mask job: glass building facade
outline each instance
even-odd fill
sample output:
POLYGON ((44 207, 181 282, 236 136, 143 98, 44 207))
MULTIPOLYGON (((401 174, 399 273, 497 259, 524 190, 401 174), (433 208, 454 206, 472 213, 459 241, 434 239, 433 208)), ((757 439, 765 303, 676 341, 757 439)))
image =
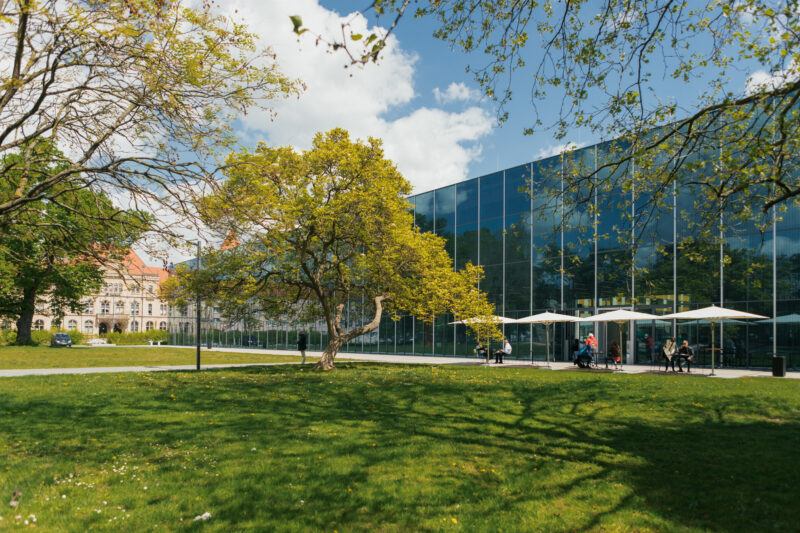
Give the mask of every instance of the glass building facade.
MULTIPOLYGON (((767 227, 725 221, 714 238, 701 237, 694 226, 696 203, 690 192, 672 191, 672 205, 661 206, 651 217, 630 217, 639 201, 623 186, 632 169, 619 167, 612 179, 620 186, 594 195, 589 202, 566 213, 552 208, 552 198, 541 191, 562 186, 565 168, 576 161, 588 168, 602 166, 608 144, 597 144, 564 155, 536 161, 409 197, 417 227, 443 236, 457 270, 469 262, 482 265, 486 274, 480 285, 494 304, 498 315, 517 318, 549 310, 579 316, 622 308, 661 315, 715 304, 777 318, 765 321, 728 321, 717 325, 716 340, 723 367, 769 367, 773 354, 787 356, 788 367, 800 368, 800 358, 795 347, 800 337, 800 208, 792 206, 783 212, 771 212, 767 227)), ((406 315, 395 321, 386 316, 377 330, 348 344, 342 351, 447 356, 473 356, 474 342, 463 325, 451 325, 453 315, 442 315, 430 323, 406 315)), ((652 364, 659 346, 672 334, 693 344, 699 365, 710 363, 710 324, 659 320, 625 326, 627 363, 652 364)), ((220 328, 209 315, 200 336, 204 343, 293 349, 297 329, 264 320, 251 327, 220 328)), ((572 343, 592 332, 599 338, 600 348, 619 335, 617 324, 555 324, 550 331, 556 360, 569 360, 572 343)), ((506 325, 503 330, 514 348, 513 359, 545 359, 545 331, 542 325, 506 325)), ((192 310, 170 320, 171 343, 193 344, 192 310)), ((309 332, 309 349, 321 349, 327 341, 322 323, 302 328, 309 332)), ((365 322, 360 301, 348 308, 347 322, 353 325, 365 322)))

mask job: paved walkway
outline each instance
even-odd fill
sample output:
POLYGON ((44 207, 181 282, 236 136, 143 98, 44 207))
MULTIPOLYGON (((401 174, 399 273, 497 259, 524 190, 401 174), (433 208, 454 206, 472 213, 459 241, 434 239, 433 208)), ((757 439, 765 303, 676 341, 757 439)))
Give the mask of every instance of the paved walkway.
MULTIPOLYGON (((543 369, 548 368, 541 360, 532 365, 528 361, 508 360, 504 365, 486 364, 474 358, 377 354, 371 353, 340 353, 336 358, 387 363, 482 366, 505 368, 534 368, 543 369)), ((68 368, 28 369, 12 369, 0 370, 0 377, 10 377, 40 375, 108 373, 125 372, 146 372, 194 370, 196 365, 182 365, 166 366, 156 365, 150 366, 68 368)), ((715 377, 722 378, 757 377, 771 377, 771 371, 742 369, 730 369, 724 368, 715 370, 715 377)), ((295 350, 235 348, 214 348, 210 350, 203 348, 202 352, 228 352, 261 354, 268 353, 283 355, 301 355, 295 350)), ((609 373, 614 371, 602 368, 589 370, 581 369, 570 363, 560 362, 550 362, 549 369, 579 372, 609 373)), ((649 373, 664 374, 663 370, 659 371, 648 365, 626 365, 616 373, 633 374, 644 374, 649 373)), ((247 367, 252 366, 269 366, 301 363, 291 363, 258 363, 201 365, 202 369, 247 367)), ((709 376, 711 370, 707 368, 694 369, 691 374, 674 373, 674 375, 709 376)), ((787 372, 786 378, 800 379, 800 372, 787 372)), ((306 351, 307 355, 313 357, 322 355, 317 351, 306 351)))

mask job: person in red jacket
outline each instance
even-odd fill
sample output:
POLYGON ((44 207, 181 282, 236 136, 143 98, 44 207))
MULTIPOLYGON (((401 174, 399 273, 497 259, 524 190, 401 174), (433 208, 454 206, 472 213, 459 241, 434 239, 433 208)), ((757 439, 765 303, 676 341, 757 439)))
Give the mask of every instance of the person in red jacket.
POLYGON ((597 352, 598 344, 597 340, 594 336, 593 333, 589 333, 588 337, 587 337, 585 345, 590 347, 590 350, 591 348, 593 354, 597 352))

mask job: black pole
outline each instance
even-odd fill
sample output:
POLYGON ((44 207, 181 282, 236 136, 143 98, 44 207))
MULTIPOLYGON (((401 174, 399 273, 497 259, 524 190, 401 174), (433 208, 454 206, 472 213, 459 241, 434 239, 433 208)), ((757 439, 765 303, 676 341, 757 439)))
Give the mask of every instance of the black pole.
MULTIPOLYGON (((201 361, 201 340, 200 336, 201 324, 201 307, 200 290, 198 284, 196 306, 197 319, 196 326, 196 370, 200 371, 201 361)), ((200 255, 201 245, 199 239, 197 242, 197 257, 196 270, 199 275, 200 265, 200 255)))

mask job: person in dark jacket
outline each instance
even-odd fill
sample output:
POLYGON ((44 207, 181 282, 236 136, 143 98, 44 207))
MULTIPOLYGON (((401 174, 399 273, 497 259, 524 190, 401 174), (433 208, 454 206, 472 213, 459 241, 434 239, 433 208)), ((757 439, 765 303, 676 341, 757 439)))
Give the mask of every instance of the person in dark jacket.
POLYGON ((684 340, 678 350, 677 355, 677 360, 678 364, 679 372, 683 372, 682 361, 686 360, 685 361, 687 365, 687 372, 691 372, 691 364, 693 360, 694 354, 694 350, 688 345, 688 340, 684 340))
POLYGON ((305 332, 300 332, 298 336, 297 344, 297 348, 300 352, 302 357, 302 363, 300 364, 305 364, 306 360, 306 354, 305 352, 307 348, 307 338, 305 332))

